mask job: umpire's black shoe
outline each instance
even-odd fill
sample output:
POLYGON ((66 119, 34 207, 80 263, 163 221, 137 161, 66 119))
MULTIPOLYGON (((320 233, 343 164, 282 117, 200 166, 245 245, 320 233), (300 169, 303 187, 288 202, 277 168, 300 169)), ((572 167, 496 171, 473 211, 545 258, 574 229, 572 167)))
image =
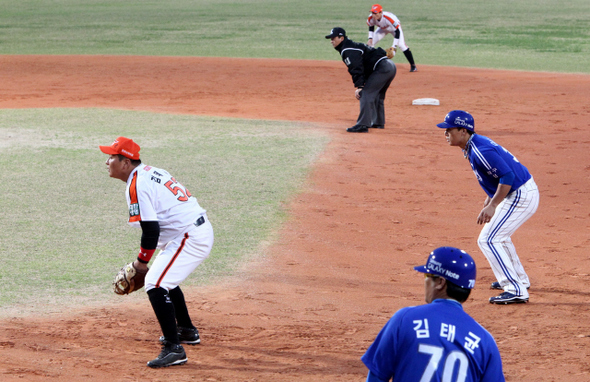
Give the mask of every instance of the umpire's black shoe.
POLYGON ((156 359, 148 362, 147 365, 152 368, 157 368, 183 364, 187 362, 187 357, 183 347, 181 345, 169 343, 168 341, 164 341, 163 347, 161 352, 156 359))
MULTIPOLYGON (((200 338, 198 330, 195 328, 190 328, 178 327, 178 336, 181 344, 195 345, 200 343, 200 338)), ((165 340, 165 337, 161 336, 158 340, 163 344, 165 340)))
POLYGON ((382 129, 384 129, 384 125, 372 125, 371 128, 382 129))
POLYGON ((416 66, 411 66, 410 72, 416 72, 418 71, 416 66))
POLYGON ((363 133, 368 132, 368 127, 363 125, 356 125, 352 127, 351 127, 346 130, 347 132, 358 133, 363 133))
POLYGON ((526 297, 518 296, 509 292, 504 292, 498 296, 492 297, 489 300, 490 303, 495 304, 502 304, 523 303, 527 303, 529 299, 530 298, 526 297))

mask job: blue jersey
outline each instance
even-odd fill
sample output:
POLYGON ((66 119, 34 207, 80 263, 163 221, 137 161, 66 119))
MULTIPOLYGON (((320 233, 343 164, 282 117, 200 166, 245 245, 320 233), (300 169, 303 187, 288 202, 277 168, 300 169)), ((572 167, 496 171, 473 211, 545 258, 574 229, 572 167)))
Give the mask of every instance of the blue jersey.
POLYGON ((465 149, 468 158, 475 175, 483 189, 490 198, 493 197, 497 190, 500 178, 513 171, 514 177, 510 193, 517 189, 531 179, 531 175, 525 166, 522 165, 510 152, 487 137, 476 134, 473 134, 465 149))
POLYGON ((421 382, 447 381, 452 382, 473 382, 477 381, 494 382, 505 382, 499 350, 491 334, 464 311, 461 304, 455 300, 437 299, 429 304, 401 309, 390 319, 361 359, 370 371, 379 378, 386 381, 421 382))

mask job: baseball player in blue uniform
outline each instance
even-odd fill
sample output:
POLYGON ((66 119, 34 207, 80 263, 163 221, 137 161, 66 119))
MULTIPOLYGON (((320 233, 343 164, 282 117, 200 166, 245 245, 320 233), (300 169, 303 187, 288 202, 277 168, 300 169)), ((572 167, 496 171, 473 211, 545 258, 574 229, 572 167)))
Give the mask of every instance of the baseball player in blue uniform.
POLYGON ((455 247, 441 247, 436 249, 429 255, 426 265, 414 267, 417 271, 425 274, 425 305, 403 308, 396 312, 383 328, 361 359, 369 370, 367 382, 383 382, 387 381, 414 382, 446 381, 453 382, 505 382, 500 354, 495 341, 491 334, 464 311, 462 305, 467 299, 475 284, 476 274, 476 267, 471 255, 455 247))
POLYGON ((520 163, 516 157, 507 150, 487 137, 474 133, 474 120, 471 114, 461 110, 453 110, 446 115, 444 122, 436 125, 445 130, 445 136, 450 146, 459 146, 470 163, 475 175, 486 194, 483 206, 476 223, 484 225, 478 239, 478 245, 488 260, 498 281, 492 283, 491 288, 505 291, 499 295, 489 299, 490 303, 500 304, 519 303, 526 303, 529 299, 528 289, 530 285, 529 279, 521 263, 511 239, 512 234, 537 211, 539 200, 539 191, 531 175, 525 166, 520 163))

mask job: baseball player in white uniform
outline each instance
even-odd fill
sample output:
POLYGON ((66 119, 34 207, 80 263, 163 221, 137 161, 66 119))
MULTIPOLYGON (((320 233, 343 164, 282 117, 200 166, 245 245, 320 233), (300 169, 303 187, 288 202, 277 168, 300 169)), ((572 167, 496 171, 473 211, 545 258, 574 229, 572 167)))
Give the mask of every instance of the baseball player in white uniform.
POLYGON ((163 334, 159 341, 163 344, 161 354, 155 359, 148 362, 148 366, 155 368, 182 364, 188 362, 182 343, 192 345, 200 343, 200 337, 190 318, 183 294, 179 286, 209 255, 214 241, 213 230, 205 211, 187 189, 165 170, 142 164, 139 153, 141 147, 129 138, 119 137, 109 146, 99 146, 101 151, 109 156, 106 162, 110 176, 127 183, 125 194, 129 209, 129 225, 142 229, 139 254, 133 265, 136 269, 145 271, 156 249, 161 249, 153 261, 145 279, 145 288, 163 334))
POLYGON ((398 47, 401 49, 411 66, 410 72, 416 72, 417 68, 414 61, 412 53, 405 41, 403 31, 399 19, 393 14, 389 12, 384 12, 381 5, 377 4, 374 4, 371 9, 371 13, 368 17, 367 24, 369 26, 368 45, 373 47, 388 34, 392 34, 394 38, 392 47, 394 56, 398 47))

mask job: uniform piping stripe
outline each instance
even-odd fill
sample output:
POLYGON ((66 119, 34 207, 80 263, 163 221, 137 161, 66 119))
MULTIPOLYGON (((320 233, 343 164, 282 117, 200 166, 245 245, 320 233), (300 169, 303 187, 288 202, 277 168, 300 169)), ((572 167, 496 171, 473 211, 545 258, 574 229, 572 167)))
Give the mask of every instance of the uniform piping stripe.
POLYGON ((472 149, 476 156, 480 159, 483 164, 488 170, 492 168, 491 167, 490 165, 481 153, 475 144, 472 144, 472 149))
POLYGON ((381 60, 386 59, 387 59, 387 56, 385 56, 381 58, 375 63, 373 70, 375 70, 375 69, 381 60))
POLYGON ((384 15, 382 16, 386 19, 397 29, 399 28, 399 24, 397 25, 396 26, 396 22, 391 18, 386 15, 384 15))
POLYGON ((356 50, 362 53, 360 54, 363 54, 364 53, 362 49, 354 48, 345 48, 347 49, 343 49, 341 52, 341 56, 346 50, 356 50))
POLYGON ((520 192, 518 192, 514 201, 510 206, 509 210, 492 232, 489 237, 488 241, 488 245, 494 254, 499 263, 502 267, 504 273, 507 277, 510 282, 514 285, 519 295, 520 293, 518 285, 508 272, 507 272, 505 264, 502 263, 500 259, 497 251, 493 245, 492 246, 492 241, 503 226, 508 218, 512 215, 520 199, 520 192))
POLYGON ((176 252, 158 279, 158 280, 155 286, 157 288, 159 288, 161 283, 163 279, 178 257, 182 251, 185 245, 186 241, 189 237, 188 233, 185 233, 183 240, 182 240, 180 245, 176 252))
MULTIPOLYGON (((129 188, 130 204, 130 205, 137 204, 138 206, 137 185, 137 177, 138 173, 136 171, 133 175, 131 183, 129 188)), ((141 221, 141 212, 140 210, 138 215, 130 216, 129 221, 130 222, 134 222, 141 221)))
POLYGON ((512 283, 516 290, 516 295, 521 295, 519 284, 517 283, 509 272, 507 272, 506 265, 502 262, 497 250, 492 243, 493 240, 507 220, 511 216, 519 202, 521 197, 521 191, 517 190, 516 198, 511 205, 505 216, 501 219, 500 223, 496 226, 489 236, 487 242, 488 246, 494 255, 507 279, 512 283))
POLYGON ((133 175, 129 191, 130 195, 130 200, 131 204, 138 203, 137 192, 137 173, 136 171, 133 175))

